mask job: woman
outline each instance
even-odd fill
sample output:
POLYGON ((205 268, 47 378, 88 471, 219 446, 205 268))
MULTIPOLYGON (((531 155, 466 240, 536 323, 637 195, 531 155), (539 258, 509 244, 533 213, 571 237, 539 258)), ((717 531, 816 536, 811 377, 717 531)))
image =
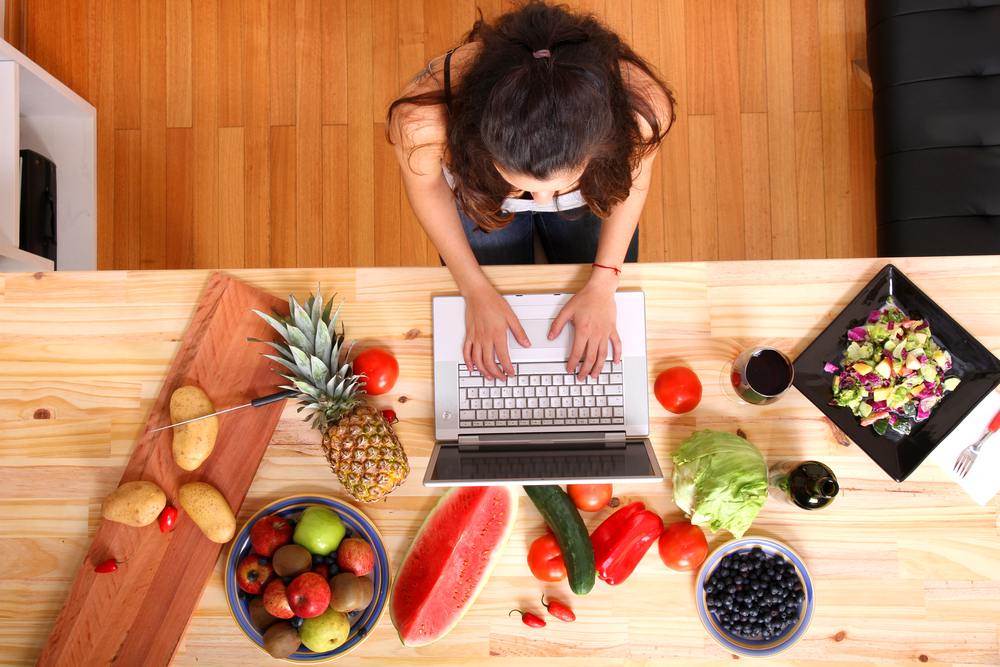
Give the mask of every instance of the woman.
POLYGON ((653 157, 674 116, 671 95, 642 59, 595 18, 534 1, 489 23, 479 19, 462 45, 435 59, 413 79, 390 108, 387 130, 401 166, 403 184, 415 214, 456 281, 466 302, 465 362, 489 379, 514 376, 505 338, 508 327, 522 347, 531 344, 508 304, 489 282, 479 265, 533 262, 532 225, 537 224, 546 254, 551 262, 594 263, 588 282, 563 308, 551 326, 548 339, 554 339, 569 320, 575 324, 575 338, 566 371, 597 377, 603 365, 610 338, 615 362, 621 362, 621 343, 616 328, 615 294, 622 262, 638 260, 638 219, 648 191, 653 157))

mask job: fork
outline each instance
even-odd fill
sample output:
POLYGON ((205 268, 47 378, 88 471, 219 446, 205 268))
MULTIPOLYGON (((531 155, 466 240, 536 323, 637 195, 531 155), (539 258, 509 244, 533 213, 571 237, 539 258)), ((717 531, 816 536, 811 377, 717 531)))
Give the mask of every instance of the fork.
POLYGON ((972 467, 976 460, 979 452, 984 443, 998 430, 1000 430, 1000 413, 999 411, 988 426, 986 430, 981 437, 976 443, 969 446, 962 452, 956 461, 954 468, 954 472, 960 477, 964 478, 972 467))

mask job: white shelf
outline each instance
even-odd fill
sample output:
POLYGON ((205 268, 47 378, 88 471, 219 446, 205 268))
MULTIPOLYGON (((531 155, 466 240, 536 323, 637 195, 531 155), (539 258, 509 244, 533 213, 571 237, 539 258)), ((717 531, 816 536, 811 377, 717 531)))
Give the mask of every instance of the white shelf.
POLYGON ((0 38, 0 271, 26 271, 53 270, 52 262, 19 250, 19 150, 30 149, 50 159, 56 166, 56 200, 57 260, 59 270, 96 270, 96 109, 5 41, 0 38))

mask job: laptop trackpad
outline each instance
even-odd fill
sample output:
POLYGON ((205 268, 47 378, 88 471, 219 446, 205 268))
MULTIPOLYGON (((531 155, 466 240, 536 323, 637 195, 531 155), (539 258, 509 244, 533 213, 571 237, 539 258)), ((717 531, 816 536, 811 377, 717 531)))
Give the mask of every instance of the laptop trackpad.
MULTIPOLYGON (((545 319, 538 319, 534 320, 522 319, 520 322, 531 344, 531 349, 540 348, 565 348, 567 358, 572 347, 574 331, 573 322, 568 322, 563 328, 560 334, 553 340, 548 340, 548 334, 553 320, 545 319)), ((508 347, 512 351, 525 349, 515 339, 512 333, 508 328, 508 347)))

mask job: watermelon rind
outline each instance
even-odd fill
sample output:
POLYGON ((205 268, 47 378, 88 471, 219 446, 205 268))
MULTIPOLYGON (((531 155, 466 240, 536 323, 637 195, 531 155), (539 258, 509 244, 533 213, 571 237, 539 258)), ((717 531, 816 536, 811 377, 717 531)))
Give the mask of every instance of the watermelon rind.
POLYGON ((518 505, 517 487, 498 486, 494 487, 452 487, 445 492, 425 519, 412 541, 397 571, 389 603, 390 617, 403 645, 413 647, 427 645, 444 637, 458 624, 473 604, 499 562, 511 536, 516 521, 518 505), (414 592, 414 587, 421 582, 409 577, 414 568, 427 569, 417 563, 421 558, 432 569, 440 567, 438 574, 424 590, 414 592), (451 568, 479 560, 479 580, 475 581, 464 572, 465 581, 460 581, 451 568), (476 500, 475 507, 490 511, 473 511, 464 521, 444 519, 462 507, 473 496, 476 500), (408 585, 410 589, 409 597, 420 596, 405 609, 399 597, 408 585), (492 539, 487 542, 477 542, 477 537, 492 539), (418 617, 422 619, 419 624, 412 620, 418 617))

